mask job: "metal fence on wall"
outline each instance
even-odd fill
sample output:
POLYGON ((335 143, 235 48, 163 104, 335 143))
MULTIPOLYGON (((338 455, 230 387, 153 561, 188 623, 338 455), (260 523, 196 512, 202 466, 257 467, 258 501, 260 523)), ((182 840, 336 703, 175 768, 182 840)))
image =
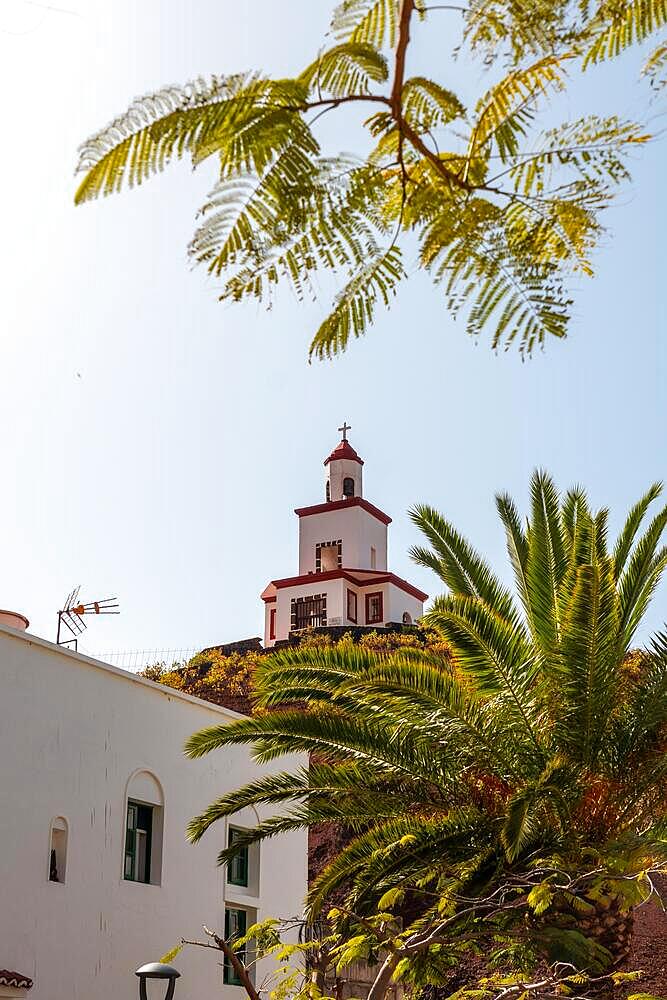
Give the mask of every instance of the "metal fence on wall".
POLYGON ((85 649, 79 646, 79 652, 122 669, 133 672, 140 672, 153 665, 159 665, 164 669, 168 669, 185 664, 195 655, 201 651, 201 647, 174 649, 160 649, 109 651, 102 652, 85 649))

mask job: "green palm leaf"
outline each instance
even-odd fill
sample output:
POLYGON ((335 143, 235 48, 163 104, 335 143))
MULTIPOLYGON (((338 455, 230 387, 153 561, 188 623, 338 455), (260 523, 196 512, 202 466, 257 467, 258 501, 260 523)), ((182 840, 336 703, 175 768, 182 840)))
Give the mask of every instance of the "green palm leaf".
POLYGON ((410 553, 415 562, 433 569, 454 594, 481 598, 499 615, 511 621, 516 619, 516 612, 510 593, 504 588, 485 562, 469 544, 437 511, 426 505, 418 505, 409 512, 413 523, 423 532, 432 548, 414 547, 410 553))

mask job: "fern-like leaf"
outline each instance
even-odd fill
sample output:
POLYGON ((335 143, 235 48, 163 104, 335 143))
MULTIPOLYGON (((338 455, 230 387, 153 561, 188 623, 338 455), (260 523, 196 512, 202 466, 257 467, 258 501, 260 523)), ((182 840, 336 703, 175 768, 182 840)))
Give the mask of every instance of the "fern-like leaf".
POLYGON ((392 246, 376 258, 362 266, 338 296, 331 313, 320 326, 310 346, 310 357, 330 357, 345 350, 351 337, 359 337, 363 335, 372 321, 376 306, 380 302, 389 307, 401 280, 406 276, 401 259, 401 250, 396 246, 392 246))
POLYGON ((667 0, 621 0, 617 3, 602 3, 591 27, 592 41, 584 56, 583 67, 615 57, 631 45, 643 42, 667 23, 667 0))
POLYGON ((655 48, 644 64, 642 71, 642 75, 649 79, 651 86, 656 90, 660 90, 667 85, 667 42, 663 42, 655 48))
POLYGON ((476 108, 476 118, 472 128, 468 148, 468 158, 473 159, 493 142, 503 162, 518 151, 518 142, 532 116, 532 109, 538 98, 551 90, 562 90, 564 86, 564 61, 571 57, 569 53, 561 56, 548 55, 529 66, 511 72, 489 90, 479 101, 476 108))
POLYGON ((334 12, 332 20, 332 31, 337 38, 355 43, 369 44, 379 50, 385 44, 392 48, 396 42, 400 5, 400 0, 343 0, 334 12))
POLYGON ((423 77, 412 77, 404 83, 402 93, 403 114, 411 126, 419 132, 425 132, 465 116, 465 107, 454 93, 423 77))
POLYGON ((319 97, 324 92, 336 97, 346 94, 361 94, 368 93, 370 82, 384 82, 387 78, 388 71, 386 58, 371 45, 365 43, 348 41, 324 52, 300 76, 300 81, 308 85, 311 91, 319 97))

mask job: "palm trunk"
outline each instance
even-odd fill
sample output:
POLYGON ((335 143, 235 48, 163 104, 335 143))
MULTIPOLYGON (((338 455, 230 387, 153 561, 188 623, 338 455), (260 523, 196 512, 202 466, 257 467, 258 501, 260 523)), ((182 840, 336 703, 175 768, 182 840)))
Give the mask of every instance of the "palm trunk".
POLYGON ((632 910, 621 896, 614 894, 608 894, 596 899, 586 898, 580 901, 578 906, 574 906, 570 900, 565 898, 557 899, 542 920, 543 925, 578 931, 610 952, 612 968, 616 968, 626 960, 631 950, 634 917, 632 910))

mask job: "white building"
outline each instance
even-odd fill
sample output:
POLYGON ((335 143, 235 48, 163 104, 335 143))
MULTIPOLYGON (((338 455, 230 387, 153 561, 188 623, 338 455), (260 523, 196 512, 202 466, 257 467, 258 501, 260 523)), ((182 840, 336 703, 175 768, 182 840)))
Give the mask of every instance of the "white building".
POLYGON ((328 626, 370 626, 381 629, 391 623, 411 624, 423 614, 423 605, 428 595, 389 571, 387 565, 387 529, 392 519, 364 498, 362 474, 363 462, 346 438, 348 427, 344 424, 342 440, 325 461, 325 502, 295 510, 299 520, 299 575, 272 580, 261 595, 265 605, 264 645, 269 646, 289 638, 290 633, 309 627, 328 626))
MULTIPOLYGON (((239 717, 232 712, 27 634, 25 618, 5 614, 0 623, 0 996, 48 1000, 135 1000, 139 990, 133 971, 145 962, 156 961, 183 938, 203 939, 202 923, 223 932, 271 916, 293 916, 300 913, 308 879, 306 834, 295 833, 271 840, 242 856, 229 872, 216 866, 216 855, 236 830, 256 823, 256 813, 240 814, 227 829, 219 823, 194 847, 185 838, 188 821, 216 798, 262 772, 243 748, 229 748, 194 762, 183 756, 183 743, 194 731, 239 717)), ((174 1000, 235 1000, 244 994, 220 968, 221 953, 190 947, 174 960, 181 973, 174 1000)))

